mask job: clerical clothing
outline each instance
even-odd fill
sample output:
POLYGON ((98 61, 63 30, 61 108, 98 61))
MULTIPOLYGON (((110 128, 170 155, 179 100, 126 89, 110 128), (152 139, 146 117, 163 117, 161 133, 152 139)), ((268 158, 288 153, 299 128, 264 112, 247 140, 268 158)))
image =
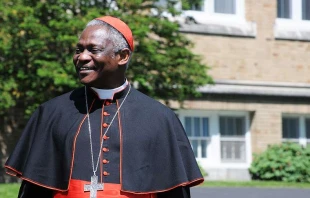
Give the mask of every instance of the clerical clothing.
POLYGON ((189 187, 200 184, 203 180, 192 150, 182 125, 174 112, 169 108, 131 87, 129 95, 116 115, 117 110, 129 90, 130 85, 123 90, 114 94, 114 98, 110 100, 103 100, 91 89, 87 87, 87 94, 89 113, 89 125, 87 117, 84 87, 75 90, 50 100, 40 105, 31 117, 24 130, 13 152, 5 164, 9 174, 17 176, 24 180, 21 189, 25 188, 24 193, 26 193, 28 188, 40 188, 39 192, 51 194, 51 197, 65 195, 71 192, 69 186, 74 184, 89 183, 93 175, 92 156, 94 167, 98 167, 96 171, 100 183, 116 185, 121 195, 134 198, 156 197, 189 197, 189 187), (89 126, 91 127, 91 140, 89 134, 89 126), (116 114, 115 118, 112 123, 112 118, 116 114))

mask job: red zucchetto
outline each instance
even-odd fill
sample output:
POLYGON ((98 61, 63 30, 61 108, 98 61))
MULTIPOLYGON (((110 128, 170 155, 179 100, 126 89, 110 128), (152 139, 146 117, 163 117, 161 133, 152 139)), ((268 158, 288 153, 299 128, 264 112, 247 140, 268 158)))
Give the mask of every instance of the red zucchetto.
POLYGON ((135 50, 134 49, 133 39, 132 32, 128 25, 126 23, 119 19, 111 16, 103 16, 95 19, 100 20, 104 22, 105 22, 113 27, 121 33, 127 42, 129 46, 131 51, 135 50))

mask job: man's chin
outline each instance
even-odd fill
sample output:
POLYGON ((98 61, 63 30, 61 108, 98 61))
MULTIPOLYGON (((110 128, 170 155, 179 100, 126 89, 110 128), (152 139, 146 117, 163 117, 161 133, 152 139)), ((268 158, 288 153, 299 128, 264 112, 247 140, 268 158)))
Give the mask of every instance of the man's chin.
POLYGON ((80 83, 86 86, 92 86, 92 81, 89 81, 84 79, 80 79, 80 83))

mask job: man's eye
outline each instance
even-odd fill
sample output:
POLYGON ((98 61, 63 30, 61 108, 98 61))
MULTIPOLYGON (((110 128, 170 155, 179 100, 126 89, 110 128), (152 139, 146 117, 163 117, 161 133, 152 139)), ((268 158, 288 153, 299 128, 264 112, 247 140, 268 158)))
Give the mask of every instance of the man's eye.
POLYGON ((98 53, 100 51, 97 49, 92 49, 92 51, 91 49, 92 53, 98 53))
POLYGON ((103 50, 98 48, 95 48, 91 49, 91 52, 95 54, 98 53, 102 52, 103 50))
POLYGON ((81 53, 81 49, 77 48, 76 47, 75 53, 77 54, 81 53))

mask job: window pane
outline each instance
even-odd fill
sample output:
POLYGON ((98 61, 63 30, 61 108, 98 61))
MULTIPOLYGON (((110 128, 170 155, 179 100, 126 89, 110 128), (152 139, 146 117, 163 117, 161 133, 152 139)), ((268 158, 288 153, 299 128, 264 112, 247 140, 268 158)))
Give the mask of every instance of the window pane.
POLYGON ((224 117, 220 117, 220 132, 221 136, 223 136, 227 135, 228 131, 227 133, 227 124, 228 126, 227 119, 224 117))
POLYGON ((221 159, 225 161, 245 161, 245 141, 221 141, 221 159))
POLYGON ((217 13, 232 14, 236 14, 236 9, 235 0, 215 0, 214 3, 214 12, 217 13))
POLYGON ((198 157, 198 140, 192 140, 191 142, 192 148, 196 158, 198 157))
POLYGON ((194 136, 198 137, 202 135, 200 135, 200 129, 201 131, 200 127, 201 129, 200 124, 200 118, 198 117, 194 117, 194 136))
POLYGON ((182 9, 185 10, 190 10, 203 11, 203 4, 204 0, 192 0, 187 2, 185 3, 186 4, 182 3, 182 9))
POLYGON ((291 138, 295 139, 299 138, 299 119, 297 118, 283 118, 282 121, 282 134, 283 138, 291 138))
POLYGON ((191 117, 185 117, 185 130, 187 134, 187 136, 190 136, 188 137, 192 136, 192 128, 191 121, 191 117))
POLYGON ((235 134, 238 136, 243 136, 245 133, 245 119, 241 118, 235 118, 236 120, 236 127, 235 131, 236 129, 235 134))
POLYGON ((310 20, 310 0, 302 0, 302 19, 305 20, 310 20))
POLYGON ((205 158, 207 157, 207 140, 201 140, 201 150, 202 148, 201 153, 202 156, 200 157, 205 158))
POLYGON ((203 126, 203 135, 204 137, 208 137, 209 135, 209 125, 208 118, 202 118, 203 126))
POLYGON ((306 138, 309 139, 310 139, 310 120, 308 117, 306 120, 306 138))
POLYGON ((220 132, 221 136, 244 136, 245 134, 245 118, 243 117, 231 117, 221 116, 220 119, 220 132))
POLYGON ((291 18, 291 0, 277 0, 277 17, 280 18, 289 18, 287 19, 291 18))

